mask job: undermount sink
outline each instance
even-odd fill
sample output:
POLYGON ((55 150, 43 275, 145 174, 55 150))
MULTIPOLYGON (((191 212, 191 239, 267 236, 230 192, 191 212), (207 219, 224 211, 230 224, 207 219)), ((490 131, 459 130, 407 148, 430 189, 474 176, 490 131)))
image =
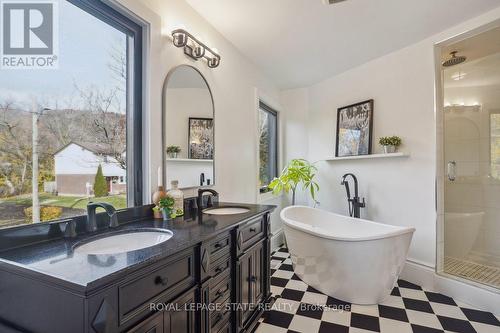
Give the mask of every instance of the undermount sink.
POLYGON ((76 246, 74 249, 74 253, 92 255, 102 255, 124 253, 138 250, 154 246, 162 243, 170 239, 174 234, 168 230, 141 230, 105 236, 92 241, 88 241, 76 246))
POLYGON ((243 207, 219 207, 217 208, 210 208, 203 210, 203 213, 211 215, 227 215, 240 214, 245 213, 251 211, 247 208, 243 207))

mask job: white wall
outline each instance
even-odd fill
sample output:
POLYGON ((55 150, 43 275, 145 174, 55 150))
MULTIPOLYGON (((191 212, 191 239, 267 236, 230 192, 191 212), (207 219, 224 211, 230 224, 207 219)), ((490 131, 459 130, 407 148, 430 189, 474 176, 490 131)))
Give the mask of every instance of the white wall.
POLYGON ((150 25, 149 50, 147 55, 146 82, 149 93, 146 109, 145 122, 145 147, 146 173, 148 184, 145 190, 145 196, 149 198, 157 182, 157 170, 161 163, 161 134, 162 86, 167 73, 176 66, 183 64, 192 65, 201 71, 207 80, 214 96, 216 129, 215 138, 216 160, 216 189, 220 192, 221 200, 228 201, 253 203, 257 201, 257 173, 256 132, 257 128, 255 102, 255 88, 276 100, 280 98, 275 84, 264 75, 254 65, 183 0, 117 0, 150 25), (181 49, 174 47, 170 39, 161 35, 162 26, 167 33, 180 25, 211 46, 217 48, 222 58, 220 66, 210 70, 203 61, 195 62, 186 57, 181 49))
POLYGON ((344 189, 340 185, 340 177, 347 172, 352 172, 358 176, 361 196, 366 197, 367 207, 362 211, 363 217, 389 224, 417 227, 409 253, 409 259, 434 268, 436 261, 436 213, 435 188, 436 164, 435 78, 434 44, 500 18, 500 7, 492 11, 410 46, 370 62, 307 88, 281 93, 283 105, 295 105, 297 100, 307 104, 307 122, 305 126, 308 131, 308 158, 312 161, 323 160, 335 154, 336 108, 371 98, 375 99, 373 145, 375 151, 380 149, 375 141, 382 135, 400 135, 405 143, 400 149, 411 154, 410 158, 327 162, 319 162, 318 180, 321 186, 319 197, 322 208, 344 214, 348 213, 344 189))

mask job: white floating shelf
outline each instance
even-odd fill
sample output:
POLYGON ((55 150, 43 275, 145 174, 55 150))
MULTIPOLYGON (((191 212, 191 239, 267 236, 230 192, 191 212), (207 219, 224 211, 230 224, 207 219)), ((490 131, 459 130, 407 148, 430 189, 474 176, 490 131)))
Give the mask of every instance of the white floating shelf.
POLYGON ((167 158, 166 160, 169 162, 189 163, 208 163, 208 162, 212 163, 214 161, 211 159, 193 159, 175 158, 167 158))
POLYGON ((325 159, 325 161, 335 161, 350 160, 367 159, 388 158, 405 157, 409 157, 410 155, 409 153, 401 152, 395 152, 397 153, 392 153, 384 154, 386 153, 378 154, 362 155, 356 156, 336 157, 325 159))

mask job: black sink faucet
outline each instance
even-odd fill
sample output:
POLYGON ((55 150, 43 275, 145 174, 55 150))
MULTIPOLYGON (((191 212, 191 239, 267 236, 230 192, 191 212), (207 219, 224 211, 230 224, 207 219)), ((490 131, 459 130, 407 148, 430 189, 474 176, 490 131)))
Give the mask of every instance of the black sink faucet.
POLYGON ((345 186, 348 201, 349 209, 349 214, 351 217, 360 218, 360 208, 364 208, 366 205, 364 197, 361 203, 358 193, 358 181, 355 175, 351 173, 347 173, 342 177, 341 184, 345 186), (347 177, 352 177, 354 184, 354 196, 352 199, 350 193, 349 182, 347 181, 347 177))
POLYGON ((98 207, 104 208, 109 217, 109 227, 112 228, 119 226, 117 217, 116 210, 111 204, 100 202, 95 203, 91 202, 87 206, 87 231, 91 232, 95 232, 97 230, 96 211, 98 207))
POLYGON ((212 189, 198 189, 198 193, 197 202, 198 208, 201 209, 203 208, 203 194, 206 192, 211 193, 211 197, 210 195, 209 200, 207 203, 207 206, 211 206, 213 201, 212 197, 217 198, 218 198, 218 192, 212 189))

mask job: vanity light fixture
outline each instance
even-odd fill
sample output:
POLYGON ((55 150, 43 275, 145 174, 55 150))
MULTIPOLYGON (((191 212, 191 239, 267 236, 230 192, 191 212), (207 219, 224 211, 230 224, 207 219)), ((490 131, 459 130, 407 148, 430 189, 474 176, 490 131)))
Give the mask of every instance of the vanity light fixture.
POLYGON ((209 68, 215 68, 219 66, 221 57, 213 50, 200 41, 184 29, 177 29, 172 31, 173 44, 177 47, 184 49, 184 53, 191 58, 197 61, 198 60, 204 58, 207 62, 209 68))

